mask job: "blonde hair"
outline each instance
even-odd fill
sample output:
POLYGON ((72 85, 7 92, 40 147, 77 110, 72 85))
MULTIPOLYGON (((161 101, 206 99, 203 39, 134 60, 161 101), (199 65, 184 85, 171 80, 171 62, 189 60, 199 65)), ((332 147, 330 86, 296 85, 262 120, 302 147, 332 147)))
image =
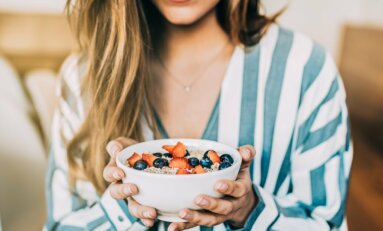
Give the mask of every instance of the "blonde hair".
MULTIPOLYGON (((87 70, 84 77, 83 91, 87 94, 89 102, 87 113, 83 125, 68 144, 68 160, 71 186, 76 179, 82 178, 91 181, 100 194, 108 187, 101 174, 109 158, 105 150, 107 142, 120 136, 125 136, 139 141, 143 141, 142 126, 142 119, 155 131, 157 130, 153 117, 151 101, 151 83, 147 69, 149 60, 153 52, 158 49, 158 44, 151 41, 160 41, 161 16, 151 2, 146 0, 67 0, 67 11, 79 44, 87 63, 87 70)), ((269 25, 274 21, 275 17, 267 18, 259 13, 259 0, 221 0, 217 7, 217 16, 220 24, 234 43, 242 43, 247 46, 257 44, 269 25)))

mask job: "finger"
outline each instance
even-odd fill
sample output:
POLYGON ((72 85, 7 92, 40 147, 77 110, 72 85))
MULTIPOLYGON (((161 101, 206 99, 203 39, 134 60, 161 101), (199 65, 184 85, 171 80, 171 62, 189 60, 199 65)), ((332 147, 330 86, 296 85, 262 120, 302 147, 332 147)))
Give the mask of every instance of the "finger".
POLYGON ((251 187, 244 182, 242 181, 235 181, 225 180, 221 180, 215 185, 215 189, 219 192, 226 195, 237 198, 243 197, 245 195, 250 192, 251 187))
POLYGON ((133 184, 111 184, 109 187, 109 191, 112 197, 116 199, 125 199, 138 193, 138 191, 137 187, 133 184))
POLYGON ((155 220, 153 219, 140 219, 144 224, 144 225, 148 227, 152 227, 154 224, 155 220))
POLYGON ((154 219, 157 217, 157 213, 155 209, 147 206, 144 206, 135 201, 133 198, 129 197, 128 200, 128 202, 129 212, 134 216, 141 219, 154 219))
POLYGON ((110 156, 115 158, 116 156, 120 151, 126 147, 136 143, 138 142, 134 140, 124 137, 120 137, 116 139, 111 141, 107 144, 106 149, 108 153, 110 156))
POLYGON ((220 199, 214 198, 204 195, 200 195, 195 199, 195 203, 202 208, 214 213, 224 215, 229 215, 235 208, 234 204, 231 200, 227 199, 220 199))
POLYGON ((122 169, 119 168, 112 164, 108 164, 104 169, 103 174, 104 179, 108 182, 113 183, 111 182, 116 182, 124 178, 125 174, 122 169))
POLYGON ((241 169, 249 167, 256 153, 255 148, 253 146, 249 145, 246 145, 239 148, 239 151, 242 157, 243 161, 241 167, 241 169))
POLYGON ((199 225, 211 227, 217 224, 219 224, 225 221, 225 216, 220 215, 209 212, 201 211, 195 211, 187 209, 184 209, 179 212, 179 216, 183 219, 191 223, 193 223, 199 225))
POLYGON ((181 222, 177 223, 171 223, 168 228, 168 231, 177 231, 187 229, 193 228, 194 227, 198 225, 196 224, 195 224, 187 222, 181 222))

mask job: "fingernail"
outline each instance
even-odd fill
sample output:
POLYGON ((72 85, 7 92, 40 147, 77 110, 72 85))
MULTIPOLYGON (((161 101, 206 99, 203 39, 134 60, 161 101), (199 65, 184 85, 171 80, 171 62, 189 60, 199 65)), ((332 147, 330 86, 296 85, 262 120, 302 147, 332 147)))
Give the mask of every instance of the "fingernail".
POLYGON ((250 157, 250 150, 246 148, 245 150, 244 148, 244 155, 246 158, 247 159, 251 158, 250 157))
POLYGON ((217 187, 218 190, 222 191, 226 191, 228 189, 228 185, 224 183, 219 183, 217 187))
POLYGON ((182 210, 179 215, 180 215, 181 218, 185 219, 190 218, 191 214, 184 210, 182 210))
POLYGON ((123 192, 125 195, 131 195, 132 193, 132 192, 130 188, 131 187, 124 187, 123 192))
POLYGON ((147 218, 151 218, 152 217, 150 211, 144 211, 143 215, 147 218))
POLYGON ((132 185, 129 185, 129 187, 131 194, 136 194, 137 192, 136 187, 132 185))
POLYGON ((209 204, 208 200, 204 199, 206 198, 200 197, 198 198, 197 199, 197 204, 203 206, 207 206, 209 204))
POLYGON ((116 180, 121 180, 121 176, 117 173, 119 172, 115 172, 114 171, 113 176, 116 180))

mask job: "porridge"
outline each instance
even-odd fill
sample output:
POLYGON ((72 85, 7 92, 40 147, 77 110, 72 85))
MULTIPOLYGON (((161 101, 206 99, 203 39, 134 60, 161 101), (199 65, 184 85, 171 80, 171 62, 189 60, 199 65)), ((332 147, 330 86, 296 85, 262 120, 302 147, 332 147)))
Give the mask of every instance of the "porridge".
POLYGON ((167 174, 171 175, 188 174, 199 174, 217 171, 230 167, 234 161, 231 155, 227 154, 220 154, 214 150, 200 151, 189 151, 183 143, 179 142, 175 145, 164 145, 162 148, 167 152, 145 153, 141 154, 135 153, 129 158, 126 161, 126 165, 137 170, 158 174, 167 174))

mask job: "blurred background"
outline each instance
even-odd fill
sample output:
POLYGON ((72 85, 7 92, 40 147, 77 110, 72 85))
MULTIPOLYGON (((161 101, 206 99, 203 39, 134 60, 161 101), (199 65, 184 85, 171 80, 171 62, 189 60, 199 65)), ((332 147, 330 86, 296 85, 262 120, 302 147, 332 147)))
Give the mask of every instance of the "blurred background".
MULTIPOLYGON (((45 217, 44 191, 43 187, 48 151, 50 123, 55 102, 54 94, 56 75, 65 57, 76 49, 63 12, 65 0, 0 0, 0 230, 41 230, 45 217)), ((271 14, 288 5, 287 10, 279 20, 280 24, 308 35, 326 47, 336 58, 348 92, 348 101, 350 110, 355 150, 347 209, 347 213, 350 230, 383 230, 383 221, 381 213, 383 208, 383 0, 264 0, 265 11, 271 14)))

